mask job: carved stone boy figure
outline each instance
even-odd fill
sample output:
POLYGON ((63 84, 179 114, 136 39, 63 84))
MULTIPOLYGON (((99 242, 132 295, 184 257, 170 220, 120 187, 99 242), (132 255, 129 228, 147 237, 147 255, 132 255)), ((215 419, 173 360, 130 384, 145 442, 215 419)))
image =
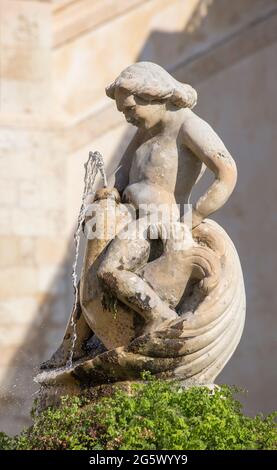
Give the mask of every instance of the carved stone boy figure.
MULTIPOLYGON (((95 198, 98 211, 103 211, 108 201, 114 200, 116 208, 114 220, 108 221, 117 225, 115 239, 88 240, 79 287, 79 303, 75 312, 77 339, 74 350, 73 368, 57 370, 50 374, 41 374, 39 381, 45 384, 85 383, 91 385, 113 381, 138 379, 144 369, 161 376, 179 378, 183 383, 212 383, 233 353, 241 337, 245 313, 245 299, 243 278, 239 259, 232 241, 221 227, 207 217, 224 205, 235 187, 237 175, 235 162, 221 140, 211 127, 192 111, 197 99, 196 91, 189 85, 178 82, 159 65, 148 62, 139 62, 125 69, 106 90, 107 95, 115 100, 117 109, 125 115, 126 120, 138 128, 123 157, 116 173, 114 187, 98 191, 95 198), (216 179, 192 209, 192 226, 188 227, 182 207, 189 202, 192 189, 207 167, 212 171, 216 179), (150 223, 149 215, 157 213, 157 206, 162 204, 169 208, 170 217, 166 223, 150 223), (131 235, 137 234, 138 224, 146 236, 123 238, 119 235, 127 224, 131 235), (183 234, 183 245, 178 245, 175 237, 168 236, 173 226, 183 234), (137 220, 130 220, 126 212, 127 203, 137 212, 137 220), (106 298, 111 299, 117 309, 111 309, 106 298)), ((61 347, 43 367, 48 369, 59 368, 66 364, 72 338, 72 326, 70 321, 61 347)))

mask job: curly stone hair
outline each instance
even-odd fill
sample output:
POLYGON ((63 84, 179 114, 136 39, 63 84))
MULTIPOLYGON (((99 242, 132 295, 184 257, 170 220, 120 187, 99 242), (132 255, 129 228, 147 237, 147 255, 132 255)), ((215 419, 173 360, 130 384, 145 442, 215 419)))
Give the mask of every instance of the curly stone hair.
POLYGON ((197 94, 194 88, 187 84, 182 83, 176 80, 165 70, 160 66, 151 62, 138 62, 123 70, 113 83, 106 87, 106 93, 108 97, 115 99, 115 89, 122 88, 133 94, 150 101, 157 100, 165 100, 169 102, 173 105, 179 108, 193 108, 197 101, 197 94))

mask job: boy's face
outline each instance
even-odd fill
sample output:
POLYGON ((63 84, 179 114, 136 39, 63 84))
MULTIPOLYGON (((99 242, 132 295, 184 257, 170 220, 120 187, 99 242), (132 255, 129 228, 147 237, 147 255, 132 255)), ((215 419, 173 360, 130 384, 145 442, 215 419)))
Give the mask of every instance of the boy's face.
POLYGON ((123 112, 127 121, 128 122, 138 127, 149 129, 153 127, 160 122, 163 117, 166 110, 166 104, 161 102, 155 101, 148 101, 140 97, 130 93, 130 92, 122 88, 116 88, 115 93, 115 97, 117 108, 120 112, 123 112))

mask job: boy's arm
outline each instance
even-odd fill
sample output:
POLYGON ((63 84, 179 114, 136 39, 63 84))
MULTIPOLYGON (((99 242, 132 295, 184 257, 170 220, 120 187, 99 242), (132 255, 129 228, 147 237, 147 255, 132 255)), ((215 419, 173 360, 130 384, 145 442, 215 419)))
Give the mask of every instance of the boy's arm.
POLYGON ((140 140, 140 130, 137 131, 131 140, 121 159, 117 168, 114 175, 115 179, 114 186, 118 191, 121 196, 123 192, 129 183, 129 175, 133 158, 137 148, 138 148, 140 140))
POLYGON ((186 120, 183 126, 183 136, 185 145, 192 151, 194 155, 202 161, 215 175, 215 180, 203 196, 199 198, 193 211, 192 220, 193 228, 200 224, 208 216, 223 206, 231 194, 235 186, 237 178, 237 171, 235 162, 219 137, 211 127, 206 122, 190 111, 186 120))

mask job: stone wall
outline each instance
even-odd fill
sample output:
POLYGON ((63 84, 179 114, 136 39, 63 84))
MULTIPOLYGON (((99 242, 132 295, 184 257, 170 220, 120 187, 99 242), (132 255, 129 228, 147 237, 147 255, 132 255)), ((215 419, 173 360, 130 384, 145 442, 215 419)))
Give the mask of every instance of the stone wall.
POLYGON ((55 335, 60 333, 66 320, 68 297, 64 261, 68 243, 68 234, 65 229, 66 188, 64 144, 58 134, 59 125, 56 121, 52 88, 52 22, 51 5, 47 2, 1 0, 1 35, 0 102, 1 106, 0 155, 0 264, 0 340, 1 344, 0 367, 1 428, 16 429, 29 421, 27 410, 32 402, 34 368, 44 355, 51 352, 55 335), (45 318, 49 326, 46 333, 44 327, 45 318))
MULTIPOLYGON (((196 111, 218 131, 238 163, 239 177, 237 189, 225 209, 215 217, 233 238, 240 255, 245 276, 248 301, 246 326, 241 344, 219 379, 220 382, 234 383, 250 390, 245 404, 248 412, 269 411, 274 408, 274 388, 276 384, 276 371, 273 355, 276 297, 273 280, 277 262, 274 253, 274 237, 276 221, 274 210, 276 195, 273 133, 276 116, 276 1, 268 0, 108 0, 0 0, 1 13, 0 102, 0 264, 0 334, 1 350, 0 363, 1 429, 14 433, 29 422, 28 412, 36 391, 32 379, 36 365, 48 357, 59 343, 69 314, 72 300, 70 269, 73 253, 72 232, 79 208, 83 181, 83 165, 89 150, 99 150, 104 156, 110 176, 133 131, 104 94, 104 89, 124 67, 138 60, 152 60, 164 66, 180 80, 190 83, 199 91, 199 102, 196 111)), ((204 180, 198 191, 208 183, 204 180)))

